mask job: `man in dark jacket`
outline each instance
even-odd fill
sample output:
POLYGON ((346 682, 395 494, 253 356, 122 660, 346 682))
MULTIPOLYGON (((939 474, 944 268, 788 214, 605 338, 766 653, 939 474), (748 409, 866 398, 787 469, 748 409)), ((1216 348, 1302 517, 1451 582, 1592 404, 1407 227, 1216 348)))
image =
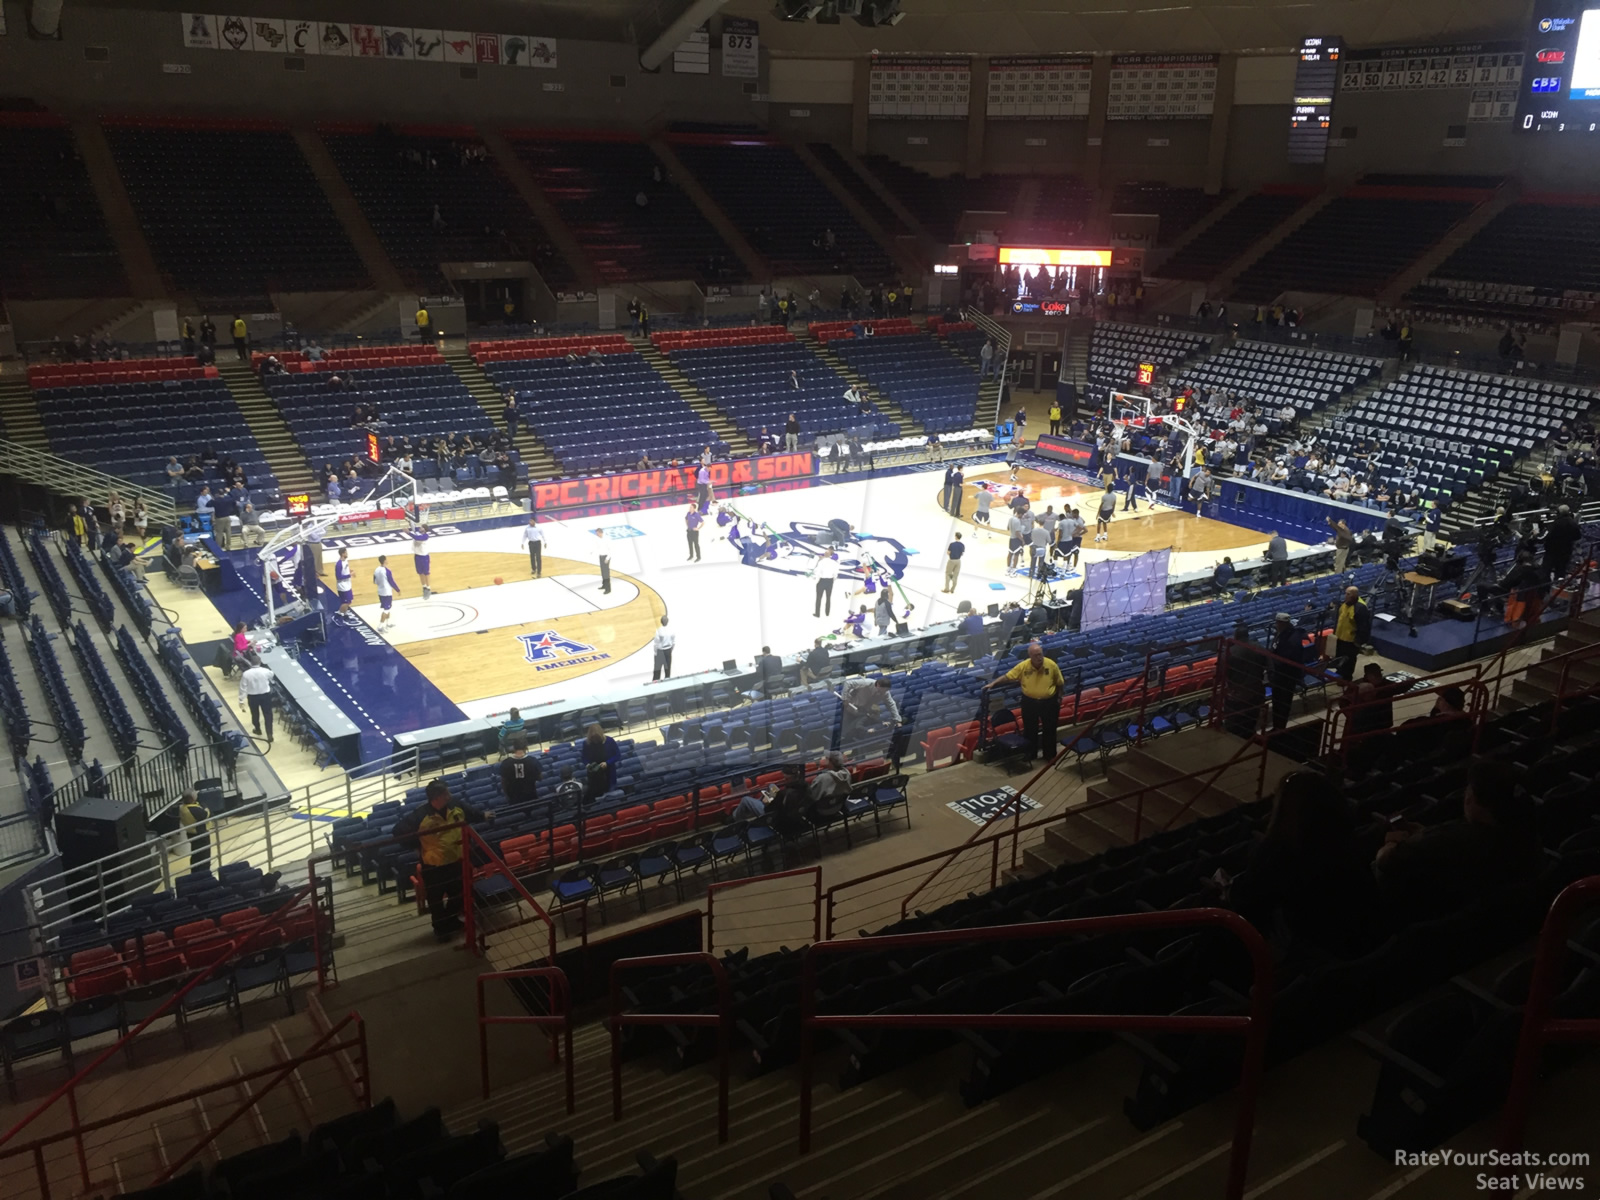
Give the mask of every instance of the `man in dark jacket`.
POLYGON ((1582 528, 1567 505, 1560 505, 1557 510, 1557 514, 1544 539, 1543 567, 1551 582, 1559 581, 1566 574, 1571 558, 1573 547, 1582 539, 1582 528))
POLYGON ((509 746, 510 754, 502 761, 500 772, 502 791, 509 806, 532 804, 537 798, 537 787, 542 774, 540 758, 528 754, 525 736, 517 735, 510 740, 509 746))
POLYGON ((1233 643, 1227 650, 1226 690, 1224 726, 1237 736, 1248 739, 1254 736, 1259 722, 1260 711, 1265 695, 1265 660, 1259 649, 1251 640, 1248 627, 1242 623, 1234 629, 1233 643))
POLYGON ((436 940, 447 941, 461 924, 459 915, 463 897, 463 825, 481 823, 492 816, 492 811, 479 809, 452 797, 448 785, 440 778, 427 784, 425 801, 403 815, 390 832, 396 837, 418 835, 422 882, 436 940))
POLYGON ((1269 650, 1275 657, 1269 662, 1268 675, 1271 688, 1272 725, 1273 731, 1284 730, 1287 726, 1294 696, 1301 683, 1304 660, 1304 633, 1294 624, 1290 613, 1277 613, 1269 650))

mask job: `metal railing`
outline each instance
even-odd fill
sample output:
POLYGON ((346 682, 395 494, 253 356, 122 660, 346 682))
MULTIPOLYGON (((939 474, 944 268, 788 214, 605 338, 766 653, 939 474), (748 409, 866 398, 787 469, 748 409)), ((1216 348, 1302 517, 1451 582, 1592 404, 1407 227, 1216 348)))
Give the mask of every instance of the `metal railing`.
MULTIPOLYGON (((150 837, 144 842, 98 860, 62 872, 28 890, 29 919, 41 938, 48 938, 69 922, 87 916, 102 922, 126 906, 125 897, 147 891, 172 889, 174 875, 187 871, 170 860, 195 847, 195 838, 209 837, 208 860, 213 870, 232 860, 247 859, 264 870, 293 871, 326 848, 324 826, 315 818, 335 815, 358 816, 387 801, 405 796, 405 777, 417 774, 417 751, 407 750, 356 769, 362 777, 344 771, 336 778, 297 788, 286 796, 266 797, 248 806, 213 815, 197 825, 150 837), (84 907, 89 896, 94 898, 93 908, 84 907)), ((191 765, 185 779, 206 777, 191 765)), ((182 787, 165 794, 175 801, 182 787)), ((203 747, 190 747, 191 757, 203 747)), ((84 794, 105 794, 90 788, 84 794)))
POLYGON ((622 1030, 628 1025, 708 1027, 717 1029, 718 1099, 718 1142, 726 1144, 729 1130, 729 1084, 730 1034, 733 1021, 731 991, 725 967, 714 955, 706 952, 687 952, 618 959, 610 966, 610 1013, 608 1022, 611 1038, 611 1058, 613 1121, 621 1122, 623 1115, 622 1060, 622 1030), (702 963, 711 970, 717 991, 717 1011, 710 1013, 670 1013, 626 1012, 622 1008, 621 977, 626 971, 654 967, 677 966, 702 963))
MULTIPOLYGON (((822 940, 822 869, 818 865, 739 879, 712 882, 707 888, 705 912, 705 945, 708 952, 715 950, 716 918, 716 897, 721 894, 747 889, 754 885, 767 886, 778 880, 809 878, 812 884, 809 902, 791 901, 776 904, 767 896, 762 906, 763 916, 770 916, 775 908, 809 909, 810 941, 822 940)), ((733 932, 747 931, 752 927, 745 925, 734 925, 733 932)), ((731 948, 745 948, 751 943, 736 943, 731 948)), ((787 890, 791 892, 800 891, 795 885, 788 885, 787 890)), ((728 922, 724 920, 724 933, 728 931, 728 922)))
POLYGON ((22 812, 0 819, 0 867, 10 867, 47 854, 49 849, 44 832, 38 819, 30 812, 22 812))
POLYGON ((994 357, 991 361, 995 366, 1001 386, 997 388, 995 406, 988 424, 992 429, 1002 421, 1001 405, 1005 390, 1004 386, 1011 342, 1011 335, 1007 327, 972 306, 962 310, 962 318, 975 324, 995 343, 994 357))
POLYGON ((196 779, 215 778, 231 781, 235 775, 233 752, 219 753, 217 746, 203 742, 172 742, 142 762, 124 764, 98 771, 86 770, 56 788, 46 800, 47 811, 59 812, 87 797, 102 797, 142 807, 149 822, 174 804, 196 779))
MULTIPOLYGON (((497 852, 475 829, 469 825, 462 827, 463 915, 465 943, 473 953, 487 953, 489 934, 501 934, 533 925, 541 943, 545 965, 553 965, 556 956, 557 934, 554 920, 497 852), (519 902, 529 910, 521 919, 509 924, 497 924, 492 931, 478 916, 474 879, 502 876, 510 883, 519 902)), ((531 955, 521 961, 525 963, 536 961, 539 955, 531 955)), ((587 927, 585 906, 585 936, 587 927)))
POLYGON ((551 1030, 551 1060, 563 1060, 566 1110, 569 1115, 575 1113, 575 1091, 572 1014, 569 983, 565 972, 558 967, 546 966, 479 974, 476 983, 477 1014, 482 1095, 487 1100, 491 1093, 488 1050, 488 1028, 496 1024, 521 1024, 551 1030), (484 984, 487 980, 543 979, 549 984, 549 1013, 493 1016, 486 1012, 484 984))
POLYGON ((1560 987, 1564 962, 1568 954, 1567 933, 1578 912, 1600 903, 1600 876, 1590 876, 1568 885, 1554 900, 1541 931, 1507 1097, 1503 1107, 1497 1145, 1501 1151, 1516 1152, 1522 1146, 1533 1089, 1537 1081, 1543 1047, 1552 1042, 1600 1041, 1600 1018, 1552 1018, 1549 1012, 1560 987))
POLYGON ((6 439, 0 439, 0 463, 4 472, 41 486, 60 496, 102 497, 114 490, 131 503, 139 498, 144 501, 152 525, 170 524, 176 521, 176 505, 170 493, 136 484, 124 478, 112 475, 6 439))
POLYGON ((1146 913, 909 934, 816 943, 804 951, 801 979, 799 1152, 810 1153, 815 1040, 818 1029, 991 1029, 1168 1033, 1227 1033, 1245 1038, 1238 1102, 1225 1196, 1229 1200, 1243 1198, 1253 1135, 1256 1101, 1262 1079, 1274 977, 1271 954, 1262 936, 1243 917, 1225 909, 1203 908, 1171 912, 1146 913), (996 942, 1161 929, 1185 929, 1199 926, 1216 927, 1234 934, 1251 957, 1253 977, 1248 1014, 1172 1015, 1087 1013, 960 1013, 940 1012, 819 1015, 815 1010, 818 959, 845 953, 916 949, 965 942, 996 942))

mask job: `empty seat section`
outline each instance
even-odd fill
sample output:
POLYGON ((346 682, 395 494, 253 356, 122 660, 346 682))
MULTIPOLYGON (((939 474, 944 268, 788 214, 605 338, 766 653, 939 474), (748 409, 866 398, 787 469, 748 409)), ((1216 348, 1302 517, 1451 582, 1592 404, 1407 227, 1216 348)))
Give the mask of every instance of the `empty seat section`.
POLYGON ((8 198, 6 221, 0 228, 0 274, 7 297, 13 300, 125 296, 131 291, 84 165, 64 119, 45 112, 0 112, 0 193, 8 198))
POLYGON ((1180 369, 1172 378, 1174 388, 1193 387, 1206 392, 1226 390, 1239 398, 1258 401, 1274 421, 1283 405, 1293 405, 1297 416, 1319 410, 1374 377, 1382 368, 1382 359, 1244 340, 1216 355, 1180 369))
POLYGON ((903 409, 931 433, 954 432, 973 428, 978 398, 979 378, 977 370, 933 336, 920 333, 878 334, 870 338, 836 337, 828 345, 854 372, 866 380, 887 400, 903 409))
POLYGON ((102 122, 119 170, 150 247, 175 290, 209 299, 263 299, 273 292, 364 288, 371 286, 359 258, 289 130, 268 122, 149 121, 128 119, 102 122))
POLYGON ((892 192, 933 237, 946 241, 954 240, 963 214, 968 210, 1009 215, 1015 207, 1018 190, 1024 177, 1019 175, 985 175, 973 180, 960 175, 936 177, 881 156, 868 156, 864 160, 872 174, 892 192))
POLYGON ((887 278, 895 269, 878 243, 856 224, 846 208, 787 146, 754 138, 713 135, 675 134, 666 137, 680 158, 754 248, 778 274, 850 273, 864 284, 887 278), (832 250, 826 245, 828 230, 835 235, 832 250))
POLYGON ((1156 241, 1157 248, 1169 246, 1209 213, 1226 197, 1227 193, 1208 194, 1204 189, 1172 187, 1157 183, 1123 183, 1114 190, 1113 211, 1120 214, 1154 214, 1160 218, 1156 241))
POLYGON ((413 127, 328 125, 320 128, 327 147, 391 260, 409 282, 430 291, 451 291, 439 267, 444 262, 531 260, 552 289, 571 285, 573 273, 471 127, 413 127))
POLYGON ((1267 187, 1244 199, 1217 219, 1205 232, 1151 271, 1160 277, 1174 279, 1208 280, 1214 277, 1271 229, 1289 217, 1315 194, 1313 187, 1267 187))
POLYGON ((541 133, 537 136, 512 136, 511 143, 605 281, 688 279, 715 282, 736 282, 747 278, 743 265, 645 144, 633 138, 569 137, 541 133))

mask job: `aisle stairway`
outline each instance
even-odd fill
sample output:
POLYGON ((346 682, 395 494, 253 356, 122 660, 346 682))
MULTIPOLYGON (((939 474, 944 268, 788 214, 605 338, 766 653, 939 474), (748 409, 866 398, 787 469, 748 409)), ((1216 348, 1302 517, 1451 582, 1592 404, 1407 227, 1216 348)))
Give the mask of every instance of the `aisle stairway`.
POLYGON ((1600 684, 1600 650, 1595 650, 1587 657, 1576 661, 1549 663, 1552 659, 1600 645, 1600 610, 1592 610, 1571 621, 1566 629, 1545 645, 1539 661, 1531 664, 1523 677, 1514 680, 1509 690, 1499 698, 1499 711, 1507 712, 1550 701, 1560 693, 1568 694, 1600 684))
POLYGON ((627 337, 648 364, 684 399, 685 403, 711 427, 721 441, 729 445, 734 456, 742 456, 756 453, 758 447, 743 435, 736 426, 711 399, 693 385, 673 361, 646 338, 630 332, 627 337))
MULTIPOLYGON (((887 399, 867 380, 855 372, 825 344, 814 339, 808 331, 802 330, 796 336, 801 343, 808 346, 825 362, 849 383, 859 388, 877 410, 900 426, 902 437, 924 437, 927 431, 903 409, 887 399)), ((979 418, 983 412, 984 397, 980 388, 979 418)))
POLYGON ((5 438, 28 448, 49 452, 50 446, 31 389, 25 375, 11 375, 0 379, 0 428, 5 438))
MULTIPOLYGON (((493 422, 497 430, 504 431, 505 423, 503 415, 504 403, 501 393, 495 388, 465 345, 452 343, 441 344, 441 355, 493 422)), ((553 454, 524 423, 520 426, 513 444, 527 468, 529 480, 558 478, 563 472, 553 454)))
MULTIPOLYGON (((1062 822, 1044 827, 1042 843, 1025 850, 1022 877, 1041 875, 1065 863, 1080 862, 1116 847, 1129 845, 1160 830, 1221 813, 1255 800, 1263 766, 1257 755, 1234 764, 1203 786, 1190 782, 1145 792, 1142 804, 1136 799, 1108 803, 1113 797, 1126 796, 1145 786, 1177 780, 1187 773, 1227 763, 1241 747, 1240 739, 1219 729, 1189 729, 1181 737, 1152 740, 1108 761, 1104 781, 1087 786, 1082 806, 1102 804, 1086 811, 1068 810, 1062 822)), ((1279 779, 1302 765, 1280 754, 1268 753, 1261 794, 1271 794, 1279 779)))
POLYGON ((282 495, 318 491, 318 485, 304 452, 279 414, 277 407, 264 390, 257 375, 248 362, 218 361, 217 370, 235 400, 278 483, 282 495))

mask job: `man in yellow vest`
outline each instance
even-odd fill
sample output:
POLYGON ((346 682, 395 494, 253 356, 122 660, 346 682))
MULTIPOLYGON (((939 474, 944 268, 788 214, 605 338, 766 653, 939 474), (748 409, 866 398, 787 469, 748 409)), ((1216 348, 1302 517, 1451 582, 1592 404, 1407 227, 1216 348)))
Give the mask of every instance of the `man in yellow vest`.
POLYGON ((420 341, 425 342, 429 339, 432 333, 431 322, 431 316, 425 304, 419 301, 419 306, 415 316, 415 320, 420 341))
POLYGON ((247 325, 242 315, 236 314, 232 322, 232 335, 238 359, 243 362, 248 360, 247 325))
POLYGON ((1035 640, 1028 646, 1028 656, 999 678, 983 686, 984 692, 1003 682, 1010 681, 1020 684, 1022 694, 1021 709, 1024 731, 1030 748, 1028 757, 1030 761, 1041 752, 1048 761, 1057 753, 1056 736, 1061 699, 1064 692, 1064 678, 1056 662, 1044 655, 1041 644, 1035 640))
POLYGON ((1049 431, 1051 435, 1059 435, 1062 419, 1062 409, 1059 401, 1052 403, 1048 411, 1049 431))
POLYGON ((446 942, 459 927, 463 893, 463 825, 487 821, 493 814, 452 797, 448 785, 440 778, 427 785, 425 802, 402 817, 391 830, 395 838, 417 833, 420 853, 422 883, 436 939, 446 942))

